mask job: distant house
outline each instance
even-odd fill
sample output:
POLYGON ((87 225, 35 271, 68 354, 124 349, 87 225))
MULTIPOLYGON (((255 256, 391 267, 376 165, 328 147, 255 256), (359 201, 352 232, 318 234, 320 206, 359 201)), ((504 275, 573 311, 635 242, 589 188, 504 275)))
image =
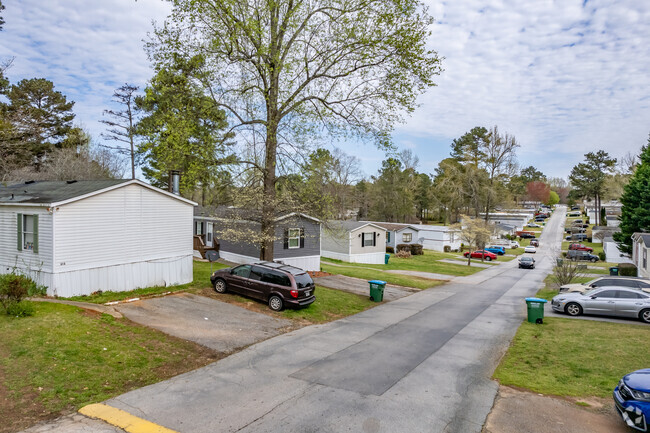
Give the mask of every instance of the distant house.
POLYGON ((620 229, 617 225, 616 227, 610 226, 592 226, 592 243, 603 243, 605 238, 611 238, 614 233, 620 232, 620 229))
POLYGON ((351 221, 330 221, 322 233, 321 256, 353 263, 380 264, 384 264, 385 257, 386 237, 387 232, 386 229, 374 223, 351 221))
MULTIPOLYGON (((193 235, 202 237, 206 246, 211 247, 218 245, 220 257, 230 262, 242 264, 260 261, 261 244, 254 240, 261 230, 260 217, 254 212, 250 212, 239 209, 231 209, 223 207, 209 209, 198 206, 194 213, 193 235)), ((295 212, 278 215, 275 219, 274 261, 312 271, 320 270, 321 225, 319 220, 307 215, 295 212)), ((195 249, 195 256, 199 255, 195 249)))
POLYGON ((192 248, 190 224, 195 203, 137 180, 98 180, 94 181, 28 182, 0 188, 0 272, 8 273, 14 270, 29 275, 39 283, 47 287, 47 294, 66 297, 87 294, 97 291, 127 291, 144 287, 173 285, 191 282, 193 278, 192 248))
POLYGON ((414 224, 416 225, 410 225, 418 230, 418 243, 422 245, 424 249, 426 249, 440 252, 445 251, 446 246, 451 251, 460 249, 461 243, 461 239, 459 233, 453 228, 449 226, 432 225, 414 224))
POLYGON ((419 233, 417 228, 411 225, 395 223, 375 222, 369 222, 385 229, 386 229, 385 246, 387 247, 396 248, 396 245, 401 244, 417 244, 419 240, 419 233))
MULTIPOLYGON (((528 221, 534 217, 534 212, 526 211, 522 210, 518 212, 511 211, 509 212, 494 212, 489 214, 488 218, 488 222, 495 224, 503 224, 515 227, 515 230, 523 230, 528 221)), ((480 218, 485 219, 485 213, 480 214, 480 218)))
POLYGON ((603 246, 603 250, 605 254, 607 262, 618 263, 633 263, 632 259, 628 255, 624 254, 619 250, 618 245, 611 236, 607 236, 602 240, 603 246))
POLYGON ((638 276, 648 278, 650 278, 650 267, 648 261, 650 246, 650 233, 637 233, 632 234, 633 245, 632 256, 633 263, 637 266, 638 276))

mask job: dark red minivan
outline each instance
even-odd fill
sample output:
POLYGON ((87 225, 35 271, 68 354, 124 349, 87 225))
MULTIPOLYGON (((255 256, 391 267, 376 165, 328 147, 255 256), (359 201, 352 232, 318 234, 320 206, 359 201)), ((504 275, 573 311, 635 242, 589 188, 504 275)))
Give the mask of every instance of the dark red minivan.
POLYGON ((211 282, 216 292, 223 293, 230 291, 252 298, 266 302, 272 310, 279 311, 286 307, 297 308, 308 306, 315 301, 315 286, 313 280, 305 270, 291 266, 273 262, 261 262, 257 263, 241 265, 236 267, 217 270, 211 276, 211 282))

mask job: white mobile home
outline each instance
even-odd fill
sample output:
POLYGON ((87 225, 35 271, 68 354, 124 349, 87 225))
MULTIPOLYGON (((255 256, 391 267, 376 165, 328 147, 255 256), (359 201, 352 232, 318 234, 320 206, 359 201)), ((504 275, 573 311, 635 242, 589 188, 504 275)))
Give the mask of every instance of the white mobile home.
POLYGON ((372 222, 366 221, 368 222, 386 229, 385 245, 395 249, 398 244, 417 244, 419 239, 418 229, 411 225, 396 223, 372 222))
POLYGON ((426 225, 422 224, 410 225, 418 230, 418 243, 422 245, 424 249, 442 252, 445 251, 445 247, 451 251, 460 249, 461 243, 461 238, 457 231, 449 226, 426 225))
POLYGON ((91 293, 97 291, 127 291, 143 287, 183 284, 192 281, 192 223, 194 202, 151 186, 138 180, 98 180, 92 181, 28 182, 0 188, 0 272, 7 273, 14 270, 28 275, 48 288, 48 294, 66 297, 91 293))
POLYGON ((384 228, 372 223, 351 221, 331 221, 322 231, 321 256, 353 263, 380 264, 385 264, 386 230, 384 228))
POLYGON ((639 277, 650 278, 650 266, 648 262, 648 259, 650 247, 650 233, 634 233, 632 236, 633 243, 632 260, 637 267, 639 277))

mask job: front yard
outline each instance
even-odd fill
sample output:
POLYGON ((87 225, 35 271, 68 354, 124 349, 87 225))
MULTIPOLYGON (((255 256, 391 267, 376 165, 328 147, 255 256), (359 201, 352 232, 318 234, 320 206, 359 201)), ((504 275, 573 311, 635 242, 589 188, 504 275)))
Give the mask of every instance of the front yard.
POLYGON ((650 340, 648 336, 648 327, 644 325, 601 322, 585 320, 554 318, 544 318, 544 325, 538 325, 524 322, 519 329, 507 353, 493 376, 502 384, 523 388, 539 393, 558 396, 587 397, 593 396, 606 398, 610 397, 614 388, 623 375, 635 370, 648 367, 650 356, 650 340))

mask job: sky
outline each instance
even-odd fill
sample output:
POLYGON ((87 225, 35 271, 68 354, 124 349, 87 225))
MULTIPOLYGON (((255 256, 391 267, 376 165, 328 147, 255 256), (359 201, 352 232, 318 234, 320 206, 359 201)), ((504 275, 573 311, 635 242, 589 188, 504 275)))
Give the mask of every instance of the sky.
MULTIPOLYGON (((424 0, 435 20, 428 45, 442 58, 443 71, 436 79, 436 85, 418 98, 420 105, 404 124, 398 125, 392 138, 398 149, 411 149, 420 159, 419 172, 433 173, 439 161, 449 156, 450 142, 476 126, 498 126, 500 131, 515 136, 520 145, 518 160, 522 167, 533 165, 550 177, 567 177, 574 165, 582 161, 584 153, 602 149, 619 158, 628 153, 636 154, 647 141, 650 130, 650 2, 642 0, 461 0, 441 1, 424 0)), ((13 84, 24 78, 42 77, 53 81, 56 89, 75 102, 76 121, 100 143, 104 125, 100 123, 104 109, 110 108, 113 90, 126 82, 143 87, 154 74, 143 47, 154 22, 162 23, 172 8, 163 0, 48 0, 45 8, 42 0, 5 0, 4 29, 0 34, 0 60, 14 57, 13 66, 5 73, 13 84)), ((344 151, 360 158, 365 175, 375 175, 386 154, 369 145, 355 144, 341 146, 344 151)))

